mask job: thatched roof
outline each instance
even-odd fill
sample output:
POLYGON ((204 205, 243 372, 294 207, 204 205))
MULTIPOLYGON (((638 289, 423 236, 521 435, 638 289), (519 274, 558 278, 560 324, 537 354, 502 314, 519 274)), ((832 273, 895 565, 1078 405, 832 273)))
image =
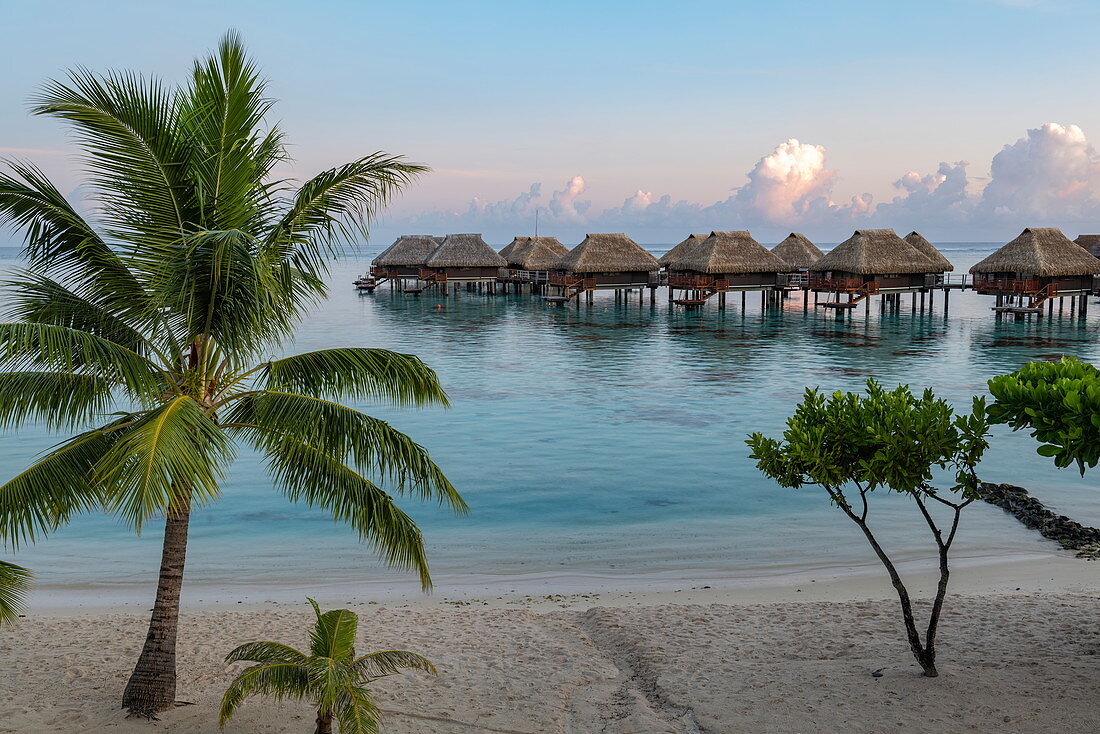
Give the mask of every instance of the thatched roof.
POLYGON ((657 260, 625 234, 619 233, 587 234, 583 241, 555 263, 552 269, 578 273, 621 272, 655 271, 659 269, 657 260))
POLYGON ((373 264, 383 266, 416 266, 423 265, 429 256, 436 250, 440 243, 439 239, 428 235, 403 235, 398 237, 391 246, 374 258, 373 264))
POLYGON ((522 243, 528 241, 531 237, 523 236, 515 236, 513 241, 500 250, 498 254, 499 254, 507 260, 510 254, 522 243))
POLYGON ((1100 258, 1100 234, 1081 234, 1073 241, 1077 244, 1082 247, 1095 257, 1100 258))
POLYGON ((939 272, 938 267, 928 257, 901 238, 891 229, 869 229, 855 231, 852 237, 835 247, 812 265, 811 270, 816 272, 837 271, 865 275, 929 273, 939 272))
POLYGON ((502 267, 506 265, 506 260, 484 242, 480 234, 448 234, 434 252, 429 256, 424 264, 428 267, 436 268, 447 267, 502 267))
POLYGON ((969 269, 971 273, 1016 273, 1045 277, 1090 275, 1100 273, 1100 260, 1066 238, 1062 232, 1055 228, 1027 228, 1017 237, 969 269))
POLYGON ((686 255, 693 245, 701 243, 706 240, 708 234, 690 234, 687 238, 672 248, 658 259, 658 264, 663 267, 667 266, 673 261, 686 255))
POLYGON ((788 266, 784 261, 753 239, 748 231, 726 231, 711 233, 703 242, 690 248, 684 256, 669 263, 669 271, 689 271, 708 274, 761 273, 778 273, 787 272, 788 266))
POLYGON ((543 271, 550 270, 554 264, 568 253, 568 249, 554 237, 528 237, 514 247, 509 255, 505 258, 509 267, 514 269, 532 271, 543 271))
POLYGON ((912 231, 903 239, 916 249, 924 254, 941 269, 939 272, 949 272, 954 270, 953 264, 937 249, 925 238, 916 231, 912 231))
POLYGON ((792 232, 770 251, 785 262, 789 270, 794 271, 807 269, 823 255, 822 251, 817 247, 801 233, 792 232))

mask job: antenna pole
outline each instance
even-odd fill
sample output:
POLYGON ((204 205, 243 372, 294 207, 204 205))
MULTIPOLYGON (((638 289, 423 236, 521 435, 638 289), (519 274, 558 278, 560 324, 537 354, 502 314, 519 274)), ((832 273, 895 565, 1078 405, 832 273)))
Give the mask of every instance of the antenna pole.
POLYGON ((535 237, 538 237, 538 227, 539 211, 540 207, 536 207, 535 220, 535 228, 534 233, 535 237))

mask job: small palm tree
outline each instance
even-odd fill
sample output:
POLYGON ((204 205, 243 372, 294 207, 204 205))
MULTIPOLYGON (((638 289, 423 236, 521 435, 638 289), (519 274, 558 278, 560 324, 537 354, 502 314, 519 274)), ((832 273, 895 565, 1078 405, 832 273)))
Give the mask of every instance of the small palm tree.
POLYGON ((288 156, 279 128, 264 123, 272 104, 264 80, 232 32, 208 58, 197 61, 185 83, 171 86, 130 72, 96 75, 81 69, 46 85, 31 109, 72 125, 98 206, 86 217, 34 165, 13 160, 0 167, 0 225, 25 232, 27 270, 14 276, 6 301, 12 322, 0 324, 0 427, 34 420, 75 433, 0 487, 0 540, 10 546, 36 540, 83 512, 106 510, 138 532, 155 518, 164 522, 160 574, 146 640, 121 700, 131 712, 149 717, 175 705, 178 616, 191 512, 218 500, 225 471, 242 447, 263 455, 274 484, 288 499, 323 509, 370 541, 389 564, 416 572, 425 588, 431 584, 421 532, 393 495, 432 499, 463 513, 463 499, 422 447, 384 422, 340 403, 344 399, 416 406, 448 404, 436 373, 414 356, 361 347, 334 348, 272 359, 306 312, 325 299, 327 266, 349 243, 363 237, 378 210, 426 168, 383 153, 370 154, 320 173, 297 187, 275 175, 288 156))
POLYGON ((6 562, 0 561, 0 626, 12 623, 23 610, 31 576, 30 572, 19 566, 6 562))
POLYGON ((254 695, 267 695, 278 699, 309 700, 317 710, 315 734, 331 734, 333 719, 338 720, 340 734, 367 734, 379 731, 380 713, 367 686, 375 680, 408 669, 418 669, 436 676, 437 672, 432 663, 420 655, 400 650, 382 651, 356 657, 354 643, 358 625, 358 616, 345 608, 322 613, 317 603, 309 598, 317 619, 311 634, 309 654, 280 643, 261 641, 244 644, 233 650, 226 658, 227 664, 242 661, 256 663, 239 674, 224 694, 221 705, 219 723, 223 727, 247 697, 254 695))

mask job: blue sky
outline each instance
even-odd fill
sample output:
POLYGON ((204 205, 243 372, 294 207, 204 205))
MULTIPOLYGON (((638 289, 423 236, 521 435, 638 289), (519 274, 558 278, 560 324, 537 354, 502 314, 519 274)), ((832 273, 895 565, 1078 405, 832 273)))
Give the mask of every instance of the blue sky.
POLYGON ((0 0, 4 22, 0 26, 0 150, 37 161, 67 190, 80 181, 63 128, 26 114, 26 100, 42 81, 78 64, 94 69, 133 68, 176 80, 231 27, 238 28, 268 76, 296 159, 292 173, 301 177, 365 152, 384 149, 427 163, 437 170, 393 206, 378 236, 408 229, 483 231, 497 241, 523 230, 539 206, 546 225, 566 240, 596 226, 628 231, 641 241, 668 241, 683 233, 710 228, 751 228, 763 242, 796 228, 826 242, 861 226, 917 227, 939 239, 1007 238, 1026 226, 1059 225, 1069 233, 1100 227, 1100 176, 1089 136, 1100 138, 1100 105, 1096 100, 1100 50, 1089 37, 1100 16, 1097 2, 958 0, 954 2, 554 2, 282 2, 94 3, 0 0), (985 190, 994 166, 1005 172, 989 197, 985 190), (993 157, 1021 141, 998 166, 993 157), (940 163, 970 163, 938 174, 940 163))

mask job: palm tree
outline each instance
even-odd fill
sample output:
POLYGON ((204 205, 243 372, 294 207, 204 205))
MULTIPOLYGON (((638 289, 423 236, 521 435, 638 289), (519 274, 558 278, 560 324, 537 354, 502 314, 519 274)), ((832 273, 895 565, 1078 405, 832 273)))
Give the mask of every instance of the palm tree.
POLYGON ((315 734, 331 734, 333 718, 340 723, 340 734, 372 734, 378 731, 380 713, 367 686, 377 679, 408 669, 418 669, 436 676, 437 672, 432 663, 420 655, 400 650, 382 651, 356 657, 354 645, 358 624, 357 614, 345 609, 322 613, 314 599, 308 599, 316 614, 316 623, 310 635, 309 654, 280 643, 262 641, 242 644, 225 657, 228 664, 243 661, 257 663, 243 671, 236 677, 222 698, 218 723, 223 727, 247 697, 254 695, 272 696, 279 700, 288 698, 299 700, 308 699, 317 710, 315 734))
POLYGON ((25 599, 31 576, 30 572, 21 567, 4 561, 0 561, 0 626, 12 623, 23 611, 25 604, 25 599))
POLYGON ((236 34, 230 32, 210 57, 197 61, 187 82, 173 88, 133 73, 95 75, 82 69, 43 87, 31 110, 70 122, 83 151, 89 181, 96 193, 95 224, 79 213, 37 167, 12 160, 0 172, 0 222, 24 230, 27 268, 11 282, 11 323, 0 324, 0 426, 36 419, 53 428, 76 432, 0 488, 0 538, 12 546, 35 540, 82 512, 106 509, 139 532, 155 516, 165 520, 160 576, 146 641, 122 699, 132 713, 150 716, 174 705, 177 620, 191 510, 218 500, 223 473, 242 444, 262 454, 275 484, 289 499, 324 509, 353 527, 390 565, 415 571, 426 589, 431 583, 420 531, 390 493, 435 500, 463 513, 464 501, 422 447, 386 423, 338 403, 341 398, 416 406, 448 404, 436 374, 414 356, 367 348, 332 348, 276 359, 269 356, 326 292, 326 265, 366 231, 376 212, 424 168, 378 152, 323 172, 296 188, 272 173, 288 157, 279 129, 261 127, 272 102, 236 34))

